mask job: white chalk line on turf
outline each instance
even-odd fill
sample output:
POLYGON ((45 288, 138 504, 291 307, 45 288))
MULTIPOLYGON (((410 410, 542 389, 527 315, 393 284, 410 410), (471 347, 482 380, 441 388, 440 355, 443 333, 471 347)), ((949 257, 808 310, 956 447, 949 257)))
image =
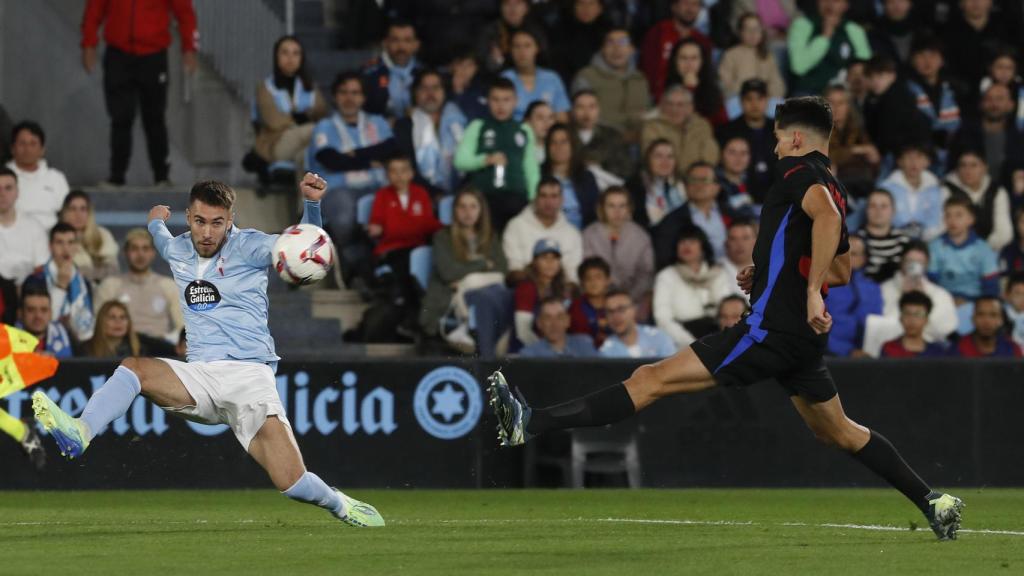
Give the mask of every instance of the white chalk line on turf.
MULTIPOLYGON (((724 520, 654 519, 632 518, 586 518, 580 517, 571 519, 452 519, 448 520, 428 519, 395 519, 389 522, 393 525, 486 525, 552 523, 608 523, 717 527, 725 526, 742 527, 796 527, 841 529, 890 532, 910 532, 910 528, 888 525, 789 522, 775 523, 764 523, 752 521, 724 520)), ((197 519, 193 520, 145 520, 118 522, 119 525, 154 525, 241 524, 272 523, 277 521, 247 519, 216 521, 197 519)), ((83 522, 53 521, 16 521, 12 522, 0 522, 0 527, 57 526, 71 526, 87 523, 83 522)), ((1024 531, 995 529, 963 528, 958 533, 965 534, 1015 536, 1024 537, 1024 531)), ((323 524, 334 524, 334 521, 324 521, 323 524)), ((96 525, 90 521, 88 525, 96 525)), ((926 526, 919 530, 927 530, 926 526)))

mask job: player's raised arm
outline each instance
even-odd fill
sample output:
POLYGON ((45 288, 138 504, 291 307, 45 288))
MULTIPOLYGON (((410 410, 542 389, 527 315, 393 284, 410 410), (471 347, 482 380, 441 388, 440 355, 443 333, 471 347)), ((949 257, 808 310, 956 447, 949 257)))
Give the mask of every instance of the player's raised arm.
POLYGON ((171 213, 169 207, 165 205, 156 205, 149 211, 148 218, 147 227, 154 240, 154 245, 159 254, 166 259, 165 251, 167 245, 173 238, 166 225, 166 221, 170 218, 171 213))
POLYGON ((842 232, 842 218, 828 190, 822 184, 814 184, 808 189, 801 202, 801 208, 813 220, 812 231, 812 250, 810 270, 808 275, 807 296, 807 321, 817 334, 827 333, 831 327, 831 317, 826 310, 821 294, 822 286, 835 258, 842 232))
POLYGON ((305 200, 304 206, 304 210, 301 222, 312 224, 319 227, 322 227, 322 219, 320 209, 320 201, 326 192, 327 184, 325 180, 317 174, 313 173, 307 172, 300 183, 300 190, 305 200))

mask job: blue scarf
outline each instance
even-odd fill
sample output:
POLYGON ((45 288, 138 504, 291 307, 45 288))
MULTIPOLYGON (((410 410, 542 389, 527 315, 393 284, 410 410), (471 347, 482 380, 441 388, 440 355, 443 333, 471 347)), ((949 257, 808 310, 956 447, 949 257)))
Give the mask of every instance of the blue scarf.
POLYGON ((397 66, 385 51, 381 59, 388 71, 389 76, 387 85, 389 96, 387 108, 389 113, 394 117, 399 118, 405 115, 406 111, 411 104, 410 89, 413 81, 416 59, 412 57, 405 67, 397 66))
POLYGON ((435 128, 433 121, 430 115, 417 108, 412 111, 412 137, 418 171, 429 183, 447 192, 454 191, 460 176, 453 168, 453 160, 459 142, 462 138, 467 120, 458 107, 452 103, 447 103, 442 110, 439 129, 435 128))
MULTIPOLYGON (((71 332, 80 340, 92 338, 95 320, 90 290, 87 281, 75 266, 73 274, 66 291, 66 296, 57 315, 58 318, 69 317, 71 332)), ((51 258, 43 268, 44 275, 48 291, 52 293, 55 287, 55 281, 58 274, 57 265, 51 258)))
MULTIPOLYGON (((305 89, 301 80, 297 78, 295 79, 293 92, 289 92, 276 86, 272 74, 265 79, 264 84, 274 100, 276 107, 283 113, 290 115, 294 112, 299 113, 304 113, 312 109, 315 101, 315 91, 305 89)), ((252 112, 253 121, 259 121, 258 107, 254 101, 252 112)))
POLYGON ((939 131, 954 132, 959 128, 961 121, 960 110, 954 98, 953 92, 947 81, 941 81, 941 100, 937 115, 930 97, 921 85, 914 81, 908 81, 907 83, 916 100, 917 108, 927 116, 931 123, 932 130, 939 131))

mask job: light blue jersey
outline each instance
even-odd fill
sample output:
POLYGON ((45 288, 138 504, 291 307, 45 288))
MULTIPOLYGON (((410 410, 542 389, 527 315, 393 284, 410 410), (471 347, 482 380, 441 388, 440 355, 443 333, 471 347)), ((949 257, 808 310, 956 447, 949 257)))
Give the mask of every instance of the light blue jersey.
MULTIPOLYGON (((188 345, 187 358, 189 362, 208 362, 222 360, 248 361, 274 364, 278 359, 268 324, 268 268, 272 262, 272 249, 279 235, 266 233, 253 229, 240 229, 234 226, 228 231, 227 240, 203 272, 199 272, 199 257, 193 245, 190 232, 173 237, 162 220, 155 219, 148 226, 158 252, 169 264, 175 281, 179 288, 179 299, 184 315, 188 345)), ((306 201, 302 222, 321 226, 320 202, 306 201)))
POLYGON ((601 356, 612 358, 663 358, 676 354, 676 346, 669 335, 656 327, 644 325, 637 325, 637 342, 632 346, 628 346, 616 335, 610 335, 604 342, 599 351, 601 356))

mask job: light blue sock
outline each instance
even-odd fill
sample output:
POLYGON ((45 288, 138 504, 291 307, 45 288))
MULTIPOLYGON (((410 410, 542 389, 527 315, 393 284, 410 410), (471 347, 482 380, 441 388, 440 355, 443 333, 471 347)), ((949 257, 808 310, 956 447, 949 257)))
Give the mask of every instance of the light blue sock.
POLYGON ((141 391, 141 384, 136 374, 125 366, 119 366, 108 380, 97 391, 88 401, 80 419, 85 422, 89 430, 90 440, 101 432, 111 422, 125 414, 141 391))
POLYGON ((307 471, 295 484, 282 493, 288 497, 295 500, 315 505, 337 514, 341 511, 343 504, 341 497, 314 473, 307 471))

